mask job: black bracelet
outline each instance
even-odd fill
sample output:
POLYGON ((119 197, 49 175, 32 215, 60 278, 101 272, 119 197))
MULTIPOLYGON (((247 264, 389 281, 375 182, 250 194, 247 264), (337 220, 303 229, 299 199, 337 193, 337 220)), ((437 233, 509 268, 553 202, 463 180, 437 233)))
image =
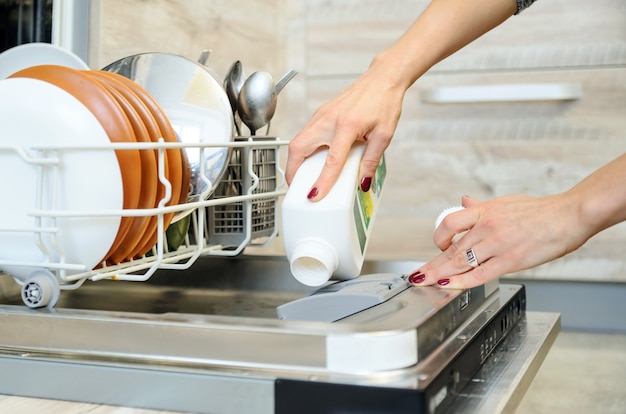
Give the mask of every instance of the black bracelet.
POLYGON ((519 14, 520 13, 534 3, 537 0, 516 0, 517 2, 517 10, 515 14, 519 14))

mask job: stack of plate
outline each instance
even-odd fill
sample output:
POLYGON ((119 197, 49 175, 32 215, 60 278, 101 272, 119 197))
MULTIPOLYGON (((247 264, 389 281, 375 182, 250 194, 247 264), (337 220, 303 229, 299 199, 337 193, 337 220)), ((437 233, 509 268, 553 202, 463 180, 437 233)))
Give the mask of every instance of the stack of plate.
MULTIPOLYGON (((38 48, 48 52, 42 65, 32 60, 33 44, 15 48, 0 55, 0 66, 12 70, 0 80, 0 170, 5 176, 0 182, 0 191, 6 201, 0 204, 0 262, 20 262, 20 266, 1 265, 2 270, 24 280, 42 263, 53 263, 61 260, 91 269, 104 263, 117 264, 142 256, 157 244, 158 218, 155 214, 115 216, 96 212, 159 208, 167 192, 166 186, 159 180, 159 149, 107 148, 107 143, 179 142, 180 134, 174 129, 189 130, 186 124, 191 118, 198 125, 198 107, 191 108, 189 116, 180 116, 180 105, 175 107, 178 125, 171 121, 160 100, 139 83, 113 71, 90 70, 68 52, 50 45, 38 44, 38 48), (87 214, 38 216, 31 213, 38 210, 94 212, 87 214), (36 146, 66 147, 59 151, 37 151, 36 146), (41 159, 59 159, 59 163, 41 164, 41 159), (20 59, 25 51, 29 59, 20 59)), ((170 148, 163 151, 163 174, 172 187, 166 206, 179 205, 198 198, 192 180, 199 175, 189 155, 198 160, 199 149, 170 148)), ((223 140, 231 141, 233 136, 232 116, 226 95, 217 79, 199 64, 178 56, 173 61, 203 72, 217 87, 194 92, 199 95, 210 93, 211 108, 200 108, 211 120, 209 124, 200 118, 204 128, 194 142, 215 142, 215 133, 223 140), (223 102, 216 108, 214 102, 223 102)), ((165 229, 189 212, 181 210, 163 215, 165 229)), ((212 165, 218 180, 226 166, 226 162, 219 166, 212 165)), ((80 273, 85 269, 70 269, 69 273, 80 273)), ((172 108, 171 99, 160 99, 172 108)), ((207 197, 211 191, 203 190, 202 196, 207 197)))

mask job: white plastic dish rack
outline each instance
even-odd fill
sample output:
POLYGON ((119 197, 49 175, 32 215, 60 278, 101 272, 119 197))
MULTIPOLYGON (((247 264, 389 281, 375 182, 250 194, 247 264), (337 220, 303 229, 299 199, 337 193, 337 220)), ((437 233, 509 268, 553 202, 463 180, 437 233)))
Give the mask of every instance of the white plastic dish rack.
MULTIPOLYGON (((213 191, 209 186, 197 201, 150 209, 131 209, 96 211, 45 210, 34 208, 26 213, 36 222, 40 218, 78 217, 119 216, 158 216, 158 237, 156 245, 143 257, 114 265, 103 263, 93 270, 81 263, 68 263, 61 251, 51 255, 44 252, 44 257, 58 257, 57 260, 45 260, 37 263, 6 260, 0 260, 0 266, 22 266, 38 268, 27 279, 12 277, 21 286, 23 302, 31 308, 54 307, 62 290, 78 289, 85 280, 98 280, 107 279, 137 281, 146 281, 159 269, 187 269, 202 255, 236 256, 242 252, 246 246, 267 244, 278 234, 278 198, 285 194, 287 188, 284 173, 279 164, 279 148, 288 143, 277 137, 256 136, 252 137, 237 137, 233 142, 226 144, 207 144, 170 143, 161 140, 157 143, 109 144, 101 146, 87 145, 83 146, 43 145, 26 148, 18 146, 0 146, 0 152, 11 153, 32 165, 52 165, 58 168, 61 162, 57 152, 88 150, 158 150, 159 181, 167 188, 165 196, 158 205, 164 206, 171 196, 171 185, 165 177, 165 150, 179 148, 186 151, 190 148, 200 151, 204 148, 231 147, 230 161, 222 178, 209 198, 205 196, 213 191), (191 211, 189 231, 180 247, 174 251, 170 251, 165 237, 164 214, 191 211)), ((31 232, 35 238, 41 232, 53 233, 59 229, 47 227, 43 228, 18 229, 0 228, 0 232, 31 232)), ((43 188, 34 188, 41 195, 43 188)), ((199 170, 204 171, 203 159, 199 170)))

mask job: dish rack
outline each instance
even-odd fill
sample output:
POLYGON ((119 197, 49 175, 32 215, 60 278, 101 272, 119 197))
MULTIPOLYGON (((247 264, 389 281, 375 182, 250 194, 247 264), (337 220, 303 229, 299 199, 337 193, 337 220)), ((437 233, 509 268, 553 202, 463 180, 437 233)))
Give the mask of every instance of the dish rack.
MULTIPOLYGON (((0 152, 12 152, 26 163, 47 165, 59 163, 59 157, 43 156, 34 157, 29 154, 53 154, 57 151, 104 150, 158 150, 158 163, 160 182, 167 187, 171 184, 165 178, 165 150, 175 148, 187 151, 191 148, 200 151, 204 148, 230 147, 230 160, 221 179, 214 190, 207 188, 197 201, 170 206, 139 210, 128 209, 104 211, 70 211, 34 210, 27 213, 35 218, 43 217, 153 216, 158 218, 158 238, 155 246, 143 257, 113 265, 102 263, 92 270, 80 263, 68 263, 60 252, 57 260, 45 260, 34 264, 37 269, 29 278, 12 277, 21 286, 23 302, 30 307, 52 307, 56 304, 61 290, 76 290, 86 280, 96 281, 106 279, 136 281, 146 281, 159 269, 188 269, 199 257, 208 255, 237 256, 249 245, 265 245, 278 234, 278 198, 285 194, 287 188, 284 173, 279 164, 280 147, 288 143, 277 137, 255 136, 251 137, 237 137, 229 144, 204 144, 168 143, 163 140, 157 143, 117 144, 102 146, 50 146, 42 145, 25 150, 19 147, 0 147, 0 152), (171 249, 165 235, 164 215, 186 211, 190 217, 189 229, 182 243, 175 250, 171 249)), ((5 260, 0 260, 0 266, 20 266, 33 267, 33 263, 5 260)), ((55 232, 50 228, 23 230, 35 233, 39 231, 55 232)), ((170 197, 168 193, 159 205, 164 205, 170 197)), ((0 232, 17 230, 0 228, 0 232)), ((41 193, 42 188, 34 189, 41 193)))

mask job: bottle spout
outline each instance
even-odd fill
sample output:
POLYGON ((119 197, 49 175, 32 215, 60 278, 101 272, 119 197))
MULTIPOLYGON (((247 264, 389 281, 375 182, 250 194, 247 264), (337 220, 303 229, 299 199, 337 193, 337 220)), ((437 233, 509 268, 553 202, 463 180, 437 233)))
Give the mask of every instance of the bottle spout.
POLYGON ((305 239, 297 243, 294 247, 290 260, 290 267, 292 275, 301 283, 308 286, 320 286, 330 280, 338 266, 338 257, 335 248, 322 240, 317 239, 305 239))

